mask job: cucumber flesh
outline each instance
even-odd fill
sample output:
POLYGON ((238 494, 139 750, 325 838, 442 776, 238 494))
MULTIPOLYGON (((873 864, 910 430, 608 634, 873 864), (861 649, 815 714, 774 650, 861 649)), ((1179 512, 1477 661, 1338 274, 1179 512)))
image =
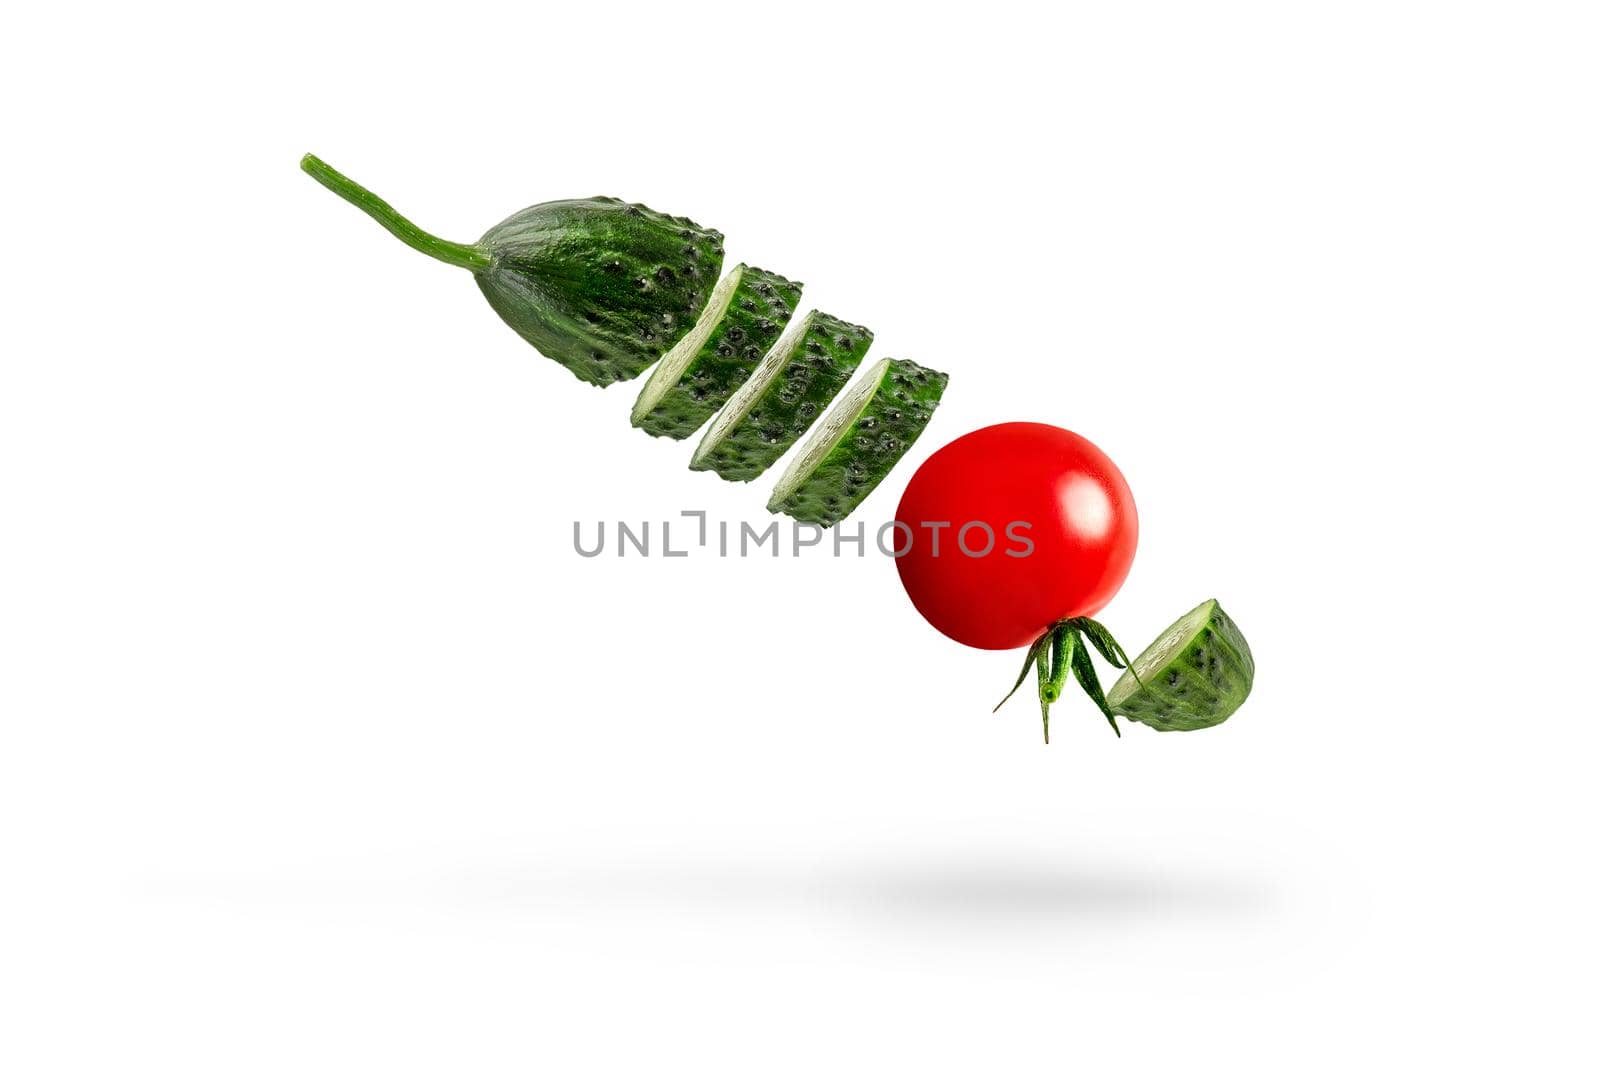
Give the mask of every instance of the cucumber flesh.
POLYGON ((1116 682, 1106 696, 1113 713, 1162 731, 1203 729, 1223 722, 1241 706, 1253 686, 1254 662, 1248 644, 1238 627, 1214 599, 1204 602, 1167 628, 1133 663, 1116 682))
POLYGON ((698 323, 659 362, 632 409, 631 424, 652 434, 677 439, 687 438, 713 415, 750 376, 776 340, 793 313, 803 287, 771 272, 739 264, 717 284, 698 323))
POLYGON ((717 415, 696 449, 689 466, 695 470, 709 470, 730 481, 750 481, 765 472, 799 439, 845 385, 872 343, 872 331, 813 309, 787 331, 717 415))
POLYGON ((874 364, 863 378, 846 393, 807 439, 805 445, 781 476, 772 493, 770 508, 792 495, 815 470, 822 460, 839 442, 852 427, 875 395, 888 371, 890 360, 884 359, 874 364))
POLYGON ((738 264, 720 280, 712 292, 705 310, 693 328, 658 363, 633 406, 631 417, 636 427, 642 417, 655 409, 667 392, 677 383, 714 328, 721 322, 746 269, 744 264, 738 264))
POLYGON ((886 476, 927 425, 949 378, 908 360, 883 359, 871 367, 818 424, 776 484, 768 505, 769 511, 785 513, 800 521, 829 527, 852 512, 886 476))

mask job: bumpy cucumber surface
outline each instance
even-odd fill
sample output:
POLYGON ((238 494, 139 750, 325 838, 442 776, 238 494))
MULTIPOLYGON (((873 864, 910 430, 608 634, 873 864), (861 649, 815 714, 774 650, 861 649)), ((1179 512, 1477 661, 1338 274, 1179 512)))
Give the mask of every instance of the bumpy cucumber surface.
POLYGON ((1208 600, 1171 625, 1133 663, 1106 695, 1113 713, 1162 731, 1203 729, 1223 722, 1244 702, 1253 684, 1254 660, 1243 634, 1215 600, 1208 600))
POLYGON ((948 381, 948 376, 906 360, 883 359, 868 370, 862 381, 850 389, 817 426, 778 481, 768 505, 770 511, 785 513, 800 521, 830 526, 849 514, 879 484, 926 427, 948 381))
POLYGON ((771 272, 739 264, 718 284, 698 322, 661 360, 644 386, 632 412, 632 424, 652 434, 677 439, 687 438, 706 422, 752 374, 789 321, 800 298, 802 286, 771 272))
POLYGON ((872 331, 814 310, 787 331, 714 419, 691 459, 691 469, 712 471, 730 481, 750 481, 760 476, 794 444, 845 385, 872 343, 872 331))
POLYGON ((492 257, 487 267, 476 271, 476 280, 488 302, 512 329, 546 356, 562 364, 581 380, 600 386, 637 377, 693 327, 722 271, 723 239, 719 232, 610 197, 542 203, 521 211, 489 230, 479 243, 492 257))

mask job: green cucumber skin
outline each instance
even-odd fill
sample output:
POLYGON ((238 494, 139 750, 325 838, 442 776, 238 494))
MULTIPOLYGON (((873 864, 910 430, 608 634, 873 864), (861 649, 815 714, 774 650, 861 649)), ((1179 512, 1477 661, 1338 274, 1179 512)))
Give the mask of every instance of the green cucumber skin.
POLYGON ((1203 729, 1225 722, 1242 704, 1253 687, 1254 659, 1242 632, 1219 605, 1214 605, 1206 625, 1196 633, 1179 658, 1156 678, 1144 677, 1144 688, 1135 687, 1126 697, 1112 703, 1113 713, 1162 731, 1185 731, 1203 729))
POLYGON ((490 266, 476 273, 477 283, 491 306, 509 326, 544 355, 566 367, 579 379, 601 387, 637 377, 692 328, 720 274, 723 256, 723 235, 683 218, 668 216, 611 197, 548 202, 522 210, 489 230, 479 244, 492 256, 490 266))
POLYGON ((690 465, 693 470, 709 470, 729 481, 752 481, 764 473, 800 438, 847 383, 873 342, 872 330, 820 312, 812 312, 803 338, 787 366, 772 379, 752 409, 716 448, 690 465))
POLYGON ((657 406, 635 424, 650 434, 679 440, 689 437, 707 421, 749 377, 794 314, 802 292, 803 285, 761 268, 746 267, 722 321, 714 328, 677 383, 663 397, 657 406))
POLYGON ((924 431, 947 385, 949 375, 922 367, 911 360, 892 360, 877 390, 856 421, 807 479, 784 499, 770 504, 768 510, 785 513, 798 521, 829 527, 849 515, 877 486, 924 431))

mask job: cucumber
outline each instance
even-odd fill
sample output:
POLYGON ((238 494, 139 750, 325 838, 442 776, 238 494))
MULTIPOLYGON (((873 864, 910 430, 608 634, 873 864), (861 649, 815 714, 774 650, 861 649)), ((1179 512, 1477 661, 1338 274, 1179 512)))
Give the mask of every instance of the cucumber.
POLYGON ((503 321, 547 357, 567 367, 578 379, 601 386, 638 377, 693 327, 721 271, 723 245, 721 233, 612 197, 542 203, 513 215, 487 232, 479 244, 492 250, 491 266, 476 275, 480 289, 503 321))
POLYGON ((769 511, 786 513, 794 519, 827 527, 848 515, 884 478, 925 428, 947 384, 948 376, 907 360, 883 359, 876 364, 840 400, 815 429, 780 478, 768 504, 769 511))
POLYGON ((1221 723, 1240 707, 1253 687, 1254 660, 1244 635, 1214 598, 1201 604, 1166 629, 1132 664, 1106 695, 1113 713, 1162 731, 1203 729, 1221 723))
POLYGON ((750 481, 760 476, 803 434, 845 385, 872 343, 872 331, 814 309, 788 330, 718 414, 696 448, 690 463, 691 469, 712 471, 728 481, 750 481))
POLYGON ((722 271, 723 241, 720 232, 609 197, 547 202, 523 210, 491 228, 475 245, 447 241, 421 230, 375 195, 315 157, 306 155, 301 168, 326 187, 374 218, 408 246, 449 264, 472 271, 483 294, 503 321, 545 356, 561 364, 581 380, 600 386, 637 377, 693 327, 722 271))
POLYGON ((738 264, 719 282, 698 322, 659 362, 633 406, 631 423, 653 435, 685 439, 707 421, 752 374, 794 313, 803 286, 771 272, 738 264))

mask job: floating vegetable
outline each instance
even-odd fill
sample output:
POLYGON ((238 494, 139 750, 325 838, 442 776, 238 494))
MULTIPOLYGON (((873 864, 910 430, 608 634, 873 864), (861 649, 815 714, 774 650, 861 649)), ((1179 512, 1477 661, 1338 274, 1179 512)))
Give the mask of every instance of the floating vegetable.
POLYGON ((1240 707, 1252 689, 1255 668, 1253 656, 1242 632, 1214 598, 1196 607, 1165 630, 1129 667, 1107 695, 1112 713, 1163 731, 1184 731, 1206 728, 1223 722, 1240 707))
POLYGON ((734 394, 703 436, 689 464, 693 470, 709 470, 730 481, 747 481, 759 477, 800 438, 845 385, 872 343, 873 332, 813 309, 780 339, 747 382, 734 394))
POLYGON ((769 511, 786 513, 797 520, 828 527, 847 515, 880 483, 925 428, 942 395, 949 377, 908 360, 887 359, 879 361, 841 398, 809 436, 774 487, 768 506, 769 511))
POLYGON ((707 421, 754 372, 795 311, 803 286, 773 273, 739 263, 718 284, 698 322, 657 364, 632 409, 632 424, 654 435, 685 439, 707 421))
POLYGON ((302 159, 301 168, 330 190, 368 214, 408 246, 443 262, 472 271, 487 301, 509 326, 544 355, 566 367, 581 380, 600 386, 637 377, 690 331, 719 277, 723 255, 723 235, 682 218, 664 215, 637 204, 606 197, 541 203, 518 212, 492 228, 473 245, 446 241, 418 228, 384 201, 311 154, 302 159))
POLYGON ((1028 647, 1060 619, 1094 616, 1112 599, 1131 569, 1138 538, 1138 519, 1131 490, 1116 464, 1092 442, 1069 430, 1041 423, 1015 422, 989 426, 959 437, 931 455, 908 482, 895 516, 910 531, 910 544, 896 562, 902 582, 915 607, 935 628, 958 642, 984 650, 1028 647))

